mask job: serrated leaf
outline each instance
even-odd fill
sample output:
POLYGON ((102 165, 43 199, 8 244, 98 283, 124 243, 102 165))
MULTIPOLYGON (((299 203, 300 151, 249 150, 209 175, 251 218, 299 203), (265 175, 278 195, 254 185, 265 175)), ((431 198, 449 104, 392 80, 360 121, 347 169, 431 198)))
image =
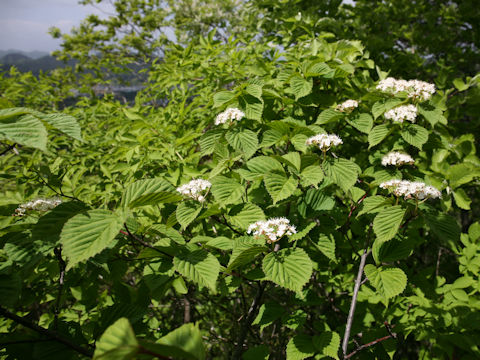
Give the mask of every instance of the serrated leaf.
POLYGON ((247 162, 247 166, 250 171, 254 174, 258 176, 262 176, 274 171, 284 172, 283 167, 279 161, 271 157, 265 156, 258 156, 251 159, 247 162))
POLYGON ((335 251, 336 247, 335 241, 334 237, 330 234, 330 235, 321 234, 318 239, 319 240, 313 244, 315 244, 317 249, 322 252, 325 256, 331 260, 335 261, 336 259, 335 251))
POLYGON ((296 152, 289 152, 289 153, 282 155, 281 158, 285 162, 290 166, 294 168, 295 170, 300 171, 301 165, 301 158, 300 153, 296 152))
POLYGON ((260 325, 260 331, 263 331, 263 329, 271 324, 278 319, 285 313, 285 309, 279 304, 274 302, 268 302, 261 305, 257 316, 251 325, 260 325))
POLYGON ((65 134, 71 137, 80 141, 83 141, 81 134, 81 129, 75 117, 66 114, 58 113, 53 114, 36 114, 35 116, 48 123, 65 134))
POLYGON ((214 152, 215 148, 215 147, 220 140, 223 136, 224 132, 224 130, 220 129, 215 129, 207 132, 199 139, 199 143, 201 151, 201 155, 208 155, 214 152))
POLYGON ((444 116, 442 110, 434 107, 435 106, 424 104, 419 105, 421 106, 417 106, 418 112, 420 114, 429 122, 432 127, 436 125, 439 121, 442 124, 447 124, 447 120, 444 116))
POLYGON ((298 99, 308 95, 312 92, 313 84, 313 83, 312 79, 306 79, 302 77, 298 76, 295 76, 290 79, 291 90, 295 97, 295 100, 299 100, 298 99))
POLYGON ((313 270, 312 262, 306 252, 302 249, 297 247, 297 248, 291 248, 283 249, 277 252, 271 252, 263 259, 262 268, 268 280, 269 280, 283 287, 299 293, 301 292, 303 287, 309 280, 313 270))
POLYGON ((191 223, 195 220, 200 213, 202 209, 201 205, 199 203, 192 201, 185 201, 180 203, 177 207, 175 214, 179 224, 184 228, 185 228, 191 223))
POLYGON ((47 131, 41 121, 31 115, 26 115, 17 119, 0 122, 0 140, 7 140, 26 146, 35 148, 46 151, 47 137, 47 131))
POLYGON ((297 335, 290 340, 287 345, 286 354, 287 360, 302 360, 306 358, 310 357, 314 355, 316 351, 312 341, 312 337, 308 335, 297 335))
POLYGON ((177 271, 189 280, 201 286, 207 287, 214 291, 216 290, 216 282, 220 269, 220 264, 214 255, 202 249, 191 251, 185 249, 174 257, 173 263, 176 271, 177 271))
POLYGON ((389 130, 387 124, 384 124, 373 127, 368 135, 369 148, 370 148, 382 142, 389 133, 389 130))
POLYGON ((327 161, 323 164, 325 172, 328 178, 333 182, 338 185, 346 192, 356 183, 360 170, 357 164, 352 161, 345 159, 340 158, 336 159, 331 159, 327 161))
POLYGON ((67 270, 79 263, 84 261, 98 254, 110 245, 123 226, 124 219, 117 214, 107 210, 95 209, 76 215, 67 221, 62 230, 60 237, 60 243, 62 244, 63 252, 68 261, 67 270))
POLYGON ((438 212, 428 212, 424 215, 426 223, 432 232, 441 240, 448 242, 456 243, 460 238, 461 230, 456 220, 451 216, 447 214, 438 212))
POLYGON ((402 138, 407 142, 412 145, 420 149, 421 150, 424 143, 426 143, 429 137, 428 130, 418 125, 414 124, 407 124, 402 128, 401 133, 402 138))
POLYGON ((246 118, 259 121, 262 119, 263 107, 264 106, 262 98, 259 99, 253 96, 247 94, 240 97, 240 103, 245 110, 245 114, 246 118))
POLYGON ((246 93, 258 99, 262 99, 262 86, 257 84, 248 84, 245 89, 246 93))
POLYGON ((316 124, 325 124, 336 121, 344 117, 345 115, 341 112, 337 111, 333 109, 326 109, 320 113, 316 120, 316 124))
POLYGON ((289 197, 294 193, 297 188, 298 180, 292 177, 288 178, 282 175, 274 173, 269 173, 264 179, 265 185, 268 192, 272 199, 274 204, 289 197))
POLYGON ((397 268, 386 268, 380 267, 378 268, 371 264, 367 264, 364 269, 364 272, 370 282, 375 288, 379 294, 388 299, 398 295, 403 292, 406 286, 407 282, 407 277, 401 269, 397 268))
POLYGON ((174 357, 175 358, 184 358, 194 360, 205 360, 205 350, 202 339, 202 335, 198 326, 192 323, 188 323, 172 331, 157 341, 159 344, 174 347, 182 351, 183 352, 170 353, 165 355, 174 357))
POLYGON ((21 277, 17 274, 0 274, 0 290, 2 301, 2 305, 9 307, 13 307, 16 303, 20 295, 22 288, 22 281, 21 277))
POLYGON ((129 207, 133 208, 134 207, 163 202, 175 202, 183 199, 173 186, 165 180, 160 178, 154 178, 152 179, 146 179, 137 181, 129 185, 125 190, 122 197, 121 206, 124 208, 129 207))
POLYGON ((375 119, 376 119, 380 116, 385 112, 399 105, 403 102, 401 99, 392 98, 390 99, 386 99, 388 100, 383 99, 375 103, 372 107, 372 113, 375 119))
POLYGON ((391 206, 393 204, 392 203, 391 199, 386 198, 382 196, 376 195, 377 196, 372 196, 365 198, 362 202, 362 207, 360 211, 358 212, 357 217, 358 217, 364 214, 370 214, 377 213, 391 206))
POLYGON ((218 176, 211 180, 212 186, 211 191, 217 202, 221 205, 231 204, 236 202, 241 198, 245 191, 243 186, 239 183, 233 179, 222 176, 218 176))
POLYGON ((376 235, 379 242, 387 241, 393 238, 396 234, 401 224, 406 211, 405 209, 397 205, 385 209, 378 213, 375 218, 373 222, 373 229, 376 235))
POLYGON ((270 354, 270 349, 265 345, 260 345, 258 346, 254 346, 249 348, 242 356, 242 360, 267 360, 270 354))
POLYGON ((351 124, 351 125, 360 131, 366 134, 369 134, 372 129, 374 123, 373 119, 370 115, 366 113, 362 113, 347 121, 351 124))
POLYGON ((297 241, 298 240, 302 239, 306 236, 307 236, 310 231, 316 226, 316 223, 314 222, 310 222, 306 227, 289 237, 289 242, 297 241))
POLYGON ((459 188, 457 188, 454 192, 453 190, 453 195, 456 205, 460 208, 466 210, 470 210, 470 208, 471 200, 463 189, 459 188))
POLYGON ((227 272, 252 262, 255 257, 259 254, 263 252, 268 251, 268 247, 265 246, 265 242, 259 239, 259 240, 249 237, 244 237, 235 240, 234 245, 234 249, 231 256, 227 268, 227 272))
POLYGON ((399 260, 405 259, 411 254, 413 247, 412 243, 406 239, 396 236, 395 238, 389 241, 385 242, 374 241, 372 248, 372 254, 374 258, 376 263, 379 264, 382 262, 393 262, 399 260))
POLYGON ((127 318, 120 318, 115 323, 108 327, 96 343, 95 352, 93 358, 95 360, 99 359, 104 360, 133 359, 139 349, 138 343, 132 328, 127 318))
POLYGON ((256 151, 258 147, 258 139, 256 133, 250 130, 246 129, 237 128, 233 128, 228 131, 225 136, 228 142, 235 150, 242 151, 245 155, 247 159, 251 157, 256 151))
POLYGON ((266 219, 264 213, 262 209, 256 205, 251 203, 246 203, 233 206, 226 217, 228 222, 245 230, 247 229, 249 225, 257 221, 266 219))
POLYGON ((222 250, 232 250, 233 246, 233 240, 230 239, 226 237, 221 236, 219 237, 213 238, 205 243, 205 246, 216 248, 222 250))
POLYGON ((335 204, 334 198, 328 195, 324 190, 320 189, 308 189, 305 195, 305 201, 313 210, 320 211, 325 211, 332 210, 335 204))
POLYGON ((226 103, 227 103, 235 98, 235 94, 233 92, 227 91, 221 91, 217 93, 216 93, 213 98, 214 102, 214 108, 219 107, 226 103))
POLYGON ((316 186, 322 181, 324 177, 324 173, 320 165, 312 165, 303 169, 300 174, 300 181, 302 186, 307 187, 311 185, 316 186))
POLYGON ((316 350, 322 354, 330 357, 335 359, 339 359, 338 355, 338 351, 340 347, 340 337, 338 333, 329 331, 325 331, 319 335, 315 335, 313 338, 313 344, 316 350))

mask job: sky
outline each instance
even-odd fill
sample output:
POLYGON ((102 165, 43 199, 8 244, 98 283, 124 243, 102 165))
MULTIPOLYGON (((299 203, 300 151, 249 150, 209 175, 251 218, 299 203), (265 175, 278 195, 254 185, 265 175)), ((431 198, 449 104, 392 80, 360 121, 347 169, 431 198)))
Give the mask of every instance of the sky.
POLYGON ((48 29, 53 26, 60 28, 62 32, 68 32, 72 27, 80 24, 81 20, 90 14, 96 14, 100 16, 108 16, 103 12, 111 10, 108 5, 103 5, 99 8, 88 6, 79 5, 77 0, 0 0, 0 50, 6 50, 13 49, 27 51, 31 51, 36 50, 49 52, 59 48, 60 40, 54 39, 48 34, 48 29))

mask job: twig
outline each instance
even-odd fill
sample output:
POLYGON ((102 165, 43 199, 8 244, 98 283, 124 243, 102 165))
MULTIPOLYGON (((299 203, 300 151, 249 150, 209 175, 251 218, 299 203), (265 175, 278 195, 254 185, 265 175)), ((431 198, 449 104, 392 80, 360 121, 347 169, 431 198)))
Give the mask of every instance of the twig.
POLYGON ((142 346, 140 346, 138 352, 141 354, 145 354, 154 356, 156 358, 163 360, 171 360, 171 358, 154 352, 147 349, 142 346))
POLYGON ((344 356, 344 358, 345 360, 350 358, 360 351, 367 348, 375 345, 383 341, 387 340, 391 338, 395 338, 397 335, 396 333, 392 333, 392 334, 377 339, 369 343, 362 345, 355 350, 349 354, 344 356))
POLYGON ((248 331, 257 313, 264 290, 266 286, 266 282, 262 284, 260 284, 256 295, 249 309, 246 317, 242 326, 238 337, 236 342, 236 346, 233 354, 232 359, 236 360, 241 358, 244 342, 248 331))
POLYGON ((54 252, 57 258, 59 265, 60 274, 58 282, 59 286, 58 291, 55 307, 54 314, 54 330, 57 330, 58 322, 58 318, 61 298, 63 290, 65 272, 66 268, 66 264, 62 257, 61 251, 62 251, 60 247, 56 247, 55 249, 54 247, 54 252))
POLYGON ((120 234, 121 233, 124 235, 130 236, 133 239, 138 242, 145 247, 155 250, 160 253, 168 257, 173 258, 173 256, 163 251, 158 249, 152 245, 146 242, 137 236, 136 236, 132 233, 130 231, 125 222, 124 225, 124 226, 127 231, 127 232, 120 230, 120 234))
POLYGON ((16 144, 15 144, 8 146, 5 150, 0 153, 0 156, 2 156, 9 152, 10 150, 15 149, 16 144))
POLYGON ((346 360, 349 339, 351 330, 353 323, 354 316, 358 294, 361 284, 362 284, 363 272, 365 265, 366 259, 371 251, 368 251, 369 241, 367 240, 364 250, 363 254, 362 254, 355 284, 350 308, 347 320, 347 323, 343 340, 342 347, 343 355, 346 360))
POLYGON ((439 247, 437 259, 436 265, 436 269, 435 274, 437 278, 439 275, 440 259, 441 259, 442 251, 442 247, 439 247))
POLYGON ((40 181, 46 186, 57 194, 57 195, 72 199, 72 200, 76 200, 83 203, 81 200, 73 196, 68 195, 64 194, 62 190, 59 191, 54 188, 47 182, 46 182, 40 174, 40 173, 36 171, 37 170, 33 168, 33 169, 39 178, 40 181))
POLYGON ((184 300, 184 324, 191 322, 191 304, 187 297, 185 295, 184 300))
POLYGON ((228 224, 227 220, 226 220, 224 215, 222 215, 223 221, 218 217, 216 216, 212 216, 212 218, 221 224, 222 224, 228 227, 230 230, 239 235, 243 235, 244 234, 235 229, 229 224, 228 224))
POLYGON ((1 306, 0 307, 0 315, 33 330, 46 337, 63 344, 79 353, 88 357, 92 357, 93 353, 91 350, 84 348, 74 343, 68 339, 54 332, 39 326, 31 322, 27 319, 22 317, 17 316, 1 306))

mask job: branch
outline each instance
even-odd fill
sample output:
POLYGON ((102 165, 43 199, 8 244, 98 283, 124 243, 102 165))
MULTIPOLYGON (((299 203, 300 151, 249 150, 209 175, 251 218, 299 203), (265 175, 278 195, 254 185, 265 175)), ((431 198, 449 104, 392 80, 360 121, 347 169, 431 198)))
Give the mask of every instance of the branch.
POLYGON ((163 251, 158 249, 152 245, 146 242, 137 236, 130 232, 130 231, 125 222, 124 225, 124 226, 127 231, 127 232, 121 230, 120 233, 122 233, 124 235, 130 236, 132 239, 138 242, 145 247, 155 250, 160 253, 168 257, 172 258, 173 256, 163 251))
POLYGON ((243 345, 249 328, 250 328, 253 321, 257 313, 260 303, 261 298, 265 289, 266 285, 265 283, 260 284, 256 295, 249 309, 246 317, 242 326, 238 337, 236 343, 236 347, 235 347, 232 359, 236 360, 241 358, 243 350, 243 345))
POLYGON ((365 265, 366 259, 371 251, 367 251, 368 247, 368 240, 361 258, 353 293, 352 300, 347 320, 347 323, 343 340, 342 348, 344 359, 346 359, 349 339, 351 330, 353 323, 354 316, 358 294, 360 287, 362 283, 363 272, 365 265))
POLYGON ((63 344, 81 354, 91 358, 93 356, 93 352, 74 343, 68 339, 54 332, 39 326, 31 322, 27 318, 17 316, 1 306, 0 307, 0 315, 26 327, 33 330, 42 335, 48 338, 63 344))
POLYGON ((352 352, 344 357, 345 360, 350 358, 356 354, 358 352, 362 350, 375 345, 383 341, 387 340, 391 338, 394 338, 398 335, 395 333, 393 333, 391 334, 375 340, 369 343, 362 345, 352 352))
POLYGON ((9 152, 10 150, 15 149, 16 144, 15 144, 8 146, 5 150, 0 153, 0 156, 2 156, 9 152))
POLYGON ((237 234, 240 235, 245 235, 239 231, 235 229, 229 224, 228 223, 225 218, 223 214, 222 216, 223 218, 223 222, 219 217, 215 216, 212 216, 213 219, 217 221, 217 222, 226 226, 232 231, 237 234))
POLYGON ((56 248, 54 248, 54 252, 56 256, 59 263, 59 266, 60 274, 58 282, 59 284, 59 288, 56 301, 54 313, 54 329, 57 330, 58 321, 58 317, 60 305, 61 298, 63 290, 65 272, 66 268, 66 264, 62 257, 61 251, 62 253, 62 251, 60 247, 56 248))

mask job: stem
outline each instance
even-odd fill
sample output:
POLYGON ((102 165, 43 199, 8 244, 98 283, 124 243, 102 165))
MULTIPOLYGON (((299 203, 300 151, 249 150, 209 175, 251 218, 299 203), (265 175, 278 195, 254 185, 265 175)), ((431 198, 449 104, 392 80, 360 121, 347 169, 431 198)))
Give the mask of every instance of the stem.
POLYGON ((345 360, 350 358, 358 352, 364 349, 375 345, 383 341, 396 337, 396 335, 397 334, 393 333, 391 334, 375 340, 369 343, 362 345, 355 350, 351 353, 345 356, 344 357, 345 360))
POLYGON ((240 359, 243 352, 243 345, 248 331, 257 313, 260 303, 266 284, 260 284, 256 295, 248 311, 247 315, 241 328, 239 335, 237 339, 236 344, 232 358, 235 360, 240 359))
POLYGON ((57 330, 58 322, 58 317, 60 309, 60 303, 63 290, 65 272, 66 268, 66 264, 62 257, 61 251, 62 251, 60 247, 54 249, 54 252, 56 256, 59 263, 60 276, 58 281, 59 287, 55 306, 54 315, 54 329, 57 330))
POLYGON ((173 256, 156 248, 152 245, 148 243, 131 233, 125 222, 124 225, 124 226, 127 231, 125 234, 125 232, 121 230, 120 233, 124 234, 122 235, 127 235, 131 237, 134 240, 138 242, 145 247, 147 247, 157 251, 158 252, 168 257, 173 258, 173 256))
POLYGON ((39 326, 37 324, 31 323, 27 318, 17 316, 1 306, 0 307, 0 315, 26 327, 33 330, 42 335, 48 338, 63 344, 81 354, 91 358, 93 356, 93 352, 90 350, 82 347, 72 342, 68 339, 54 332, 39 326))
POLYGON ((349 339, 351 330, 353 323, 354 316, 358 294, 360 287, 362 283, 363 272, 365 265, 366 259, 370 253, 370 251, 367 251, 368 247, 368 241, 361 257, 360 263, 355 283, 353 295, 351 304, 347 320, 347 326, 346 324, 345 334, 343 339, 342 348, 344 359, 346 359, 349 339))

